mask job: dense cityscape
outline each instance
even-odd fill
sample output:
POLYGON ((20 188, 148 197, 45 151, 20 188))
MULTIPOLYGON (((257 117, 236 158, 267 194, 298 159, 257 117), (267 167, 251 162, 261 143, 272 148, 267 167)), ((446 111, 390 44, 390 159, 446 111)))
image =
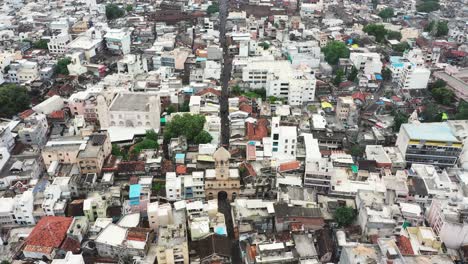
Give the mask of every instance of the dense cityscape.
POLYGON ((0 264, 227 264, 295 263, 300 264, 468 264, 468 0, 141 0, 137 1, 65 0, 3 0, 0 5, 0 264))

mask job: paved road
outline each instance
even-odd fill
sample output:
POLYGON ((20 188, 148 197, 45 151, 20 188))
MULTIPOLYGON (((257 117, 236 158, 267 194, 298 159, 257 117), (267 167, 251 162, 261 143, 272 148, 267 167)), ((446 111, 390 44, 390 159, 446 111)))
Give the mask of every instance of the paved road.
POLYGON ((228 236, 231 240, 232 244, 231 250, 232 256, 232 263, 242 263, 241 258, 241 253, 239 245, 239 240, 235 239, 233 223, 232 219, 231 208, 230 204, 228 200, 224 200, 218 199, 218 211, 224 214, 225 218, 225 221, 227 229, 228 236))

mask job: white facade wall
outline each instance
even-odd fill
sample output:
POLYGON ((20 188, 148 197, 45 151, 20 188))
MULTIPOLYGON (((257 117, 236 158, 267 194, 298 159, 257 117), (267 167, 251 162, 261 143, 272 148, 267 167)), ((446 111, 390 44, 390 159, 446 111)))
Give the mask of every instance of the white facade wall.
POLYGON ((273 117, 272 120, 271 132, 272 142, 272 152, 273 156, 277 156, 281 154, 291 155, 292 157, 296 157, 297 133, 297 128, 292 126, 280 126, 280 117, 273 117))
POLYGON ((50 53, 59 54, 64 54, 67 50, 68 43, 71 41, 69 34, 66 32, 61 32, 61 33, 57 35, 53 35, 48 43, 48 49, 50 53))
POLYGON ((380 59, 380 55, 377 53, 351 53, 350 56, 350 60, 357 69, 363 71, 365 75, 366 74, 371 74, 380 73, 383 65, 380 59))

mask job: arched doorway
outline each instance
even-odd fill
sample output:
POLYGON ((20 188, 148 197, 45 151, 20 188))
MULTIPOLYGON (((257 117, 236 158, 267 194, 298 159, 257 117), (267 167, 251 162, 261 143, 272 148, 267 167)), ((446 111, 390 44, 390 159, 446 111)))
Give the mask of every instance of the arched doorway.
POLYGON ((227 200, 228 196, 227 192, 223 191, 219 191, 218 194, 218 199, 219 201, 223 201, 227 200))

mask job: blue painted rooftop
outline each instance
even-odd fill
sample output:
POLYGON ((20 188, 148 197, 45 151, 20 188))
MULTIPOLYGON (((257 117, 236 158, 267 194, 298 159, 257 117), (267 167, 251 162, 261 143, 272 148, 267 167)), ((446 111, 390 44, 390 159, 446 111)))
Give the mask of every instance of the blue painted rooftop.
POLYGON ((396 68, 401 68, 405 65, 404 64, 401 60, 402 60, 402 57, 398 56, 391 56, 390 59, 390 61, 393 67, 396 68))
POLYGON ((132 184, 134 185, 130 185, 129 196, 130 199, 135 198, 139 198, 141 193, 141 185, 139 184, 132 184))
POLYGON ((216 227, 214 231, 216 234, 221 235, 227 235, 226 228, 224 227, 216 227))
POLYGON ((184 159, 185 158, 185 154, 183 153, 177 153, 175 156, 176 159, 184 159))

